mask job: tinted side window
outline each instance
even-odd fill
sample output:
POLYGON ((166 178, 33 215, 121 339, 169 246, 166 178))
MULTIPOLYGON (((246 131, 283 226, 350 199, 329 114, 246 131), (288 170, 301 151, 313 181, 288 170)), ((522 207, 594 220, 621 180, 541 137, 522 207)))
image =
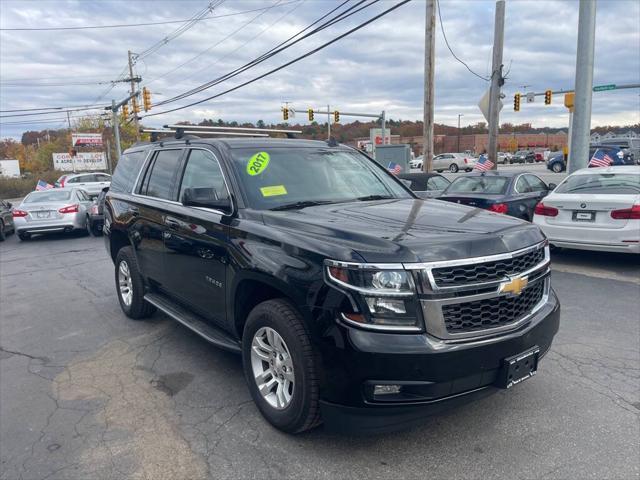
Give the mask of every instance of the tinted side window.
POLYGON ((107 182, 111 180, 111 178, 109 175, 103 174, 96 174, 95 177, 96 177, 96 181, 101 182, 107 182))
POLYGON ((447 187, 449 183, 445 180, 440 177, 430 177, 427 183, 427 190, 443 190, 447 187))
POLYGON ((135 181, 147 155, 147 151, 139 151, 135 152, 126 153, 122 155, 117 165, 113 176, 111 180, 110 190, 114 192, 131 192, 135 181))
POLYGON ((530 187, 530 191, 539 192, 543 191, 547 191, 548 189, 547 185, 539 178, 537 176, 531 175, 525 175, 527 182, 528 183, 530 187))
POLYGON ((525 193, 530 191, 530 189, 528 184, 524 176, 520 176, 522 177, 519 177, 517 181, 516 180, 515 188, 518 193, 525 193))
POLYGON ((175 185, 175 176, 182 150, 162 150, 157 153, 151 169, 147 174, 148 178, 148 183, 146 190, 143 194, 153 197, 170 200, 174 200, 173 189, 175 185))
POLYGON ((83 175, 79 177, 79 182, 83 183, 94 182, 96 181, 95 176, 96 175, 90 174, 86 174, 88 175, 83 175))
POLYGON ((75 177, 67 179, 65 183, 67 184, 71 183, 71 184, 75 183, 79 183, 81 177, 75 177))
POLYGON ((186 188, 214 188, 218 198, 220 199, 228 197, 228 193, 224 178, 218 162, 212 153, 204 150, 191 150, 189 156, 183 177, 178 200, 182 201, 183 195, 186 188))

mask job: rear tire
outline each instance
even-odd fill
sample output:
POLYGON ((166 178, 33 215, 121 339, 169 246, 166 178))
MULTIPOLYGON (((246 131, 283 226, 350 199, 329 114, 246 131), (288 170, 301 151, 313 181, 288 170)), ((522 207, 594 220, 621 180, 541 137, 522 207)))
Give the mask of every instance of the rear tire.
POLYGON ((449 171, 452 173, 457 173, 459 169, 457 165, 455 164, 451 164, 449 167, 449 171))
POLYGON ((131 319, 138 320, 146 318, 150 316, 155 312, 156 308, 144 300, 145 286, 143 278, 139 271, 135 254, 132 247, 128 246, 120 249, 116 257, 115 266, 115 277, 116 289, 120 305, 124 313, 131 319))
POLYGON ((552 171, 556 173, 560 173, 562 170, 562 165, 558 162, 557 162, 552 165, 552 171))
POLYGON ((267 421, 280 430, 290 433, 298 433, 313 428, 321 423, 319 404, 318 368, 314 352, 301 315, 289 302, 283 299, 272 299, 259 304, 249 313, 244 330, 242 342, 244 371, 250 392, 258 408, 267 421))
POLYGON ((31 238, 31 234, 29 233, 18 233, 18 236, 21 241, 27 241, 31 238))
POLYGON ((0 223, 0 241, 4 241, 6 239, 5 226, 3 222, 1 220, 0 223))

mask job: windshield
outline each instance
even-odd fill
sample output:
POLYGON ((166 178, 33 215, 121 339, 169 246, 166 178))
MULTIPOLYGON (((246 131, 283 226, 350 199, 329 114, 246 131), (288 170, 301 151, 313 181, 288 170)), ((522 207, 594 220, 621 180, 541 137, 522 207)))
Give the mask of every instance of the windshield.
POLYGON ((336 149, 306 148, 263 148, 232 149, 233 163, 240 179, 249 204, 252 208, 263 209, 284 208, 302 203, 329 203, 371 199, 398 198, 413 198, 406 190, 386 172, 379 168, 370 160, 360 153, 336 149))
POLYGON ((34 192, 30 193, 23 201, 23 203, 30 203, 61 202, 68 201, 71 197, 71 192, 67 190, 47 190, 49 191, 34 192))
POLYGON ((569 177, 557 187, 554 193, 594 193, 617 194, 636 194, 640 193, 640 175, 636 174, 616 174, 605 173, 601 174, 574 175, 569 177))
POLYGON ((508 178, 504 177, 493 176, 489 177, 485 176, 477 176, 475 177, 460 177, 453 181, 445 191, 444 194, 465 193, 496 194, 503 194, 506 190, 509 180, 508 178))

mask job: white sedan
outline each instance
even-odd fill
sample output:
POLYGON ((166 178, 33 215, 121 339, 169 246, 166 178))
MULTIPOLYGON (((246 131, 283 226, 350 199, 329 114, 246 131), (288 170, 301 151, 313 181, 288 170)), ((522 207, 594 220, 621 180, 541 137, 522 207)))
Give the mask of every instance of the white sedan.
POLYGON ((553 246, 598 251, 640 253, 640 166, 614 166, 612 167, 582 169, 569 176, 536 206, 533 220, 544 232, 553 246))

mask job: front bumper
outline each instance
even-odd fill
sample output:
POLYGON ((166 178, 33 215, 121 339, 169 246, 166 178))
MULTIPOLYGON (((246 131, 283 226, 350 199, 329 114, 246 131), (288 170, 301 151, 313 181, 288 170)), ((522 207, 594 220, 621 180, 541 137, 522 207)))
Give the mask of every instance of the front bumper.
POLYGON ((339 324, 340 336, 333 330, 331 339, 336 343, 323 342, 322 349, 324 382, 321 387, 321 407, 325 423, 331 429, 342 430, 383 431, 403 428, 419 419, 490 394, 497 390, 495 386, 504 359, 538 346, 542 357, 549 349, 559 326, 560 306, 555 293, 551 290, 547 303, 533 315, 527 323, 518 329, 496 337, 475 339, 464 342, 455 342, 437 339, 426 334, 391 334, 366 331, 339 324), (372 384, 403 385, 402 395, 395 395, 388 400, 379 400, 373 394, 372 384))

